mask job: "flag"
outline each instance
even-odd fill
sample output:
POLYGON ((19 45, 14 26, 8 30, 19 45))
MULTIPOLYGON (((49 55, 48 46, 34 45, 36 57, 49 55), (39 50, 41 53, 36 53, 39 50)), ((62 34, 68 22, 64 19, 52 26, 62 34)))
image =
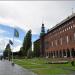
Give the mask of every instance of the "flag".
POLYGON ((15 37, 19 37, 19 33, 17 29, 14 29, 14 35, 15 37))
POLYGON ((9 44, 13 45, 13 43, 10 39, 9 42, 9 44))

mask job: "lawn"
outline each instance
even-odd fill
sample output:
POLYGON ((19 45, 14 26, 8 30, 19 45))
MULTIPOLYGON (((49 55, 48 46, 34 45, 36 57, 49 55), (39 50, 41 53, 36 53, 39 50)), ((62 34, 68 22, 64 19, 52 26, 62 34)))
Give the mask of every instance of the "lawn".
POLYGON ((33 59, 14 59, 14 62, 19 65, 23 67, 24 68, 26 68, 34 72, 35 73, 37 73, 39 75, 43 75, 43 74, 47 75, 54 74, 70 74, 75 73, 75 66, 72 66, 71 63, 65 64, 45 64, 49 61, 43 58, 35 58, 33 59))

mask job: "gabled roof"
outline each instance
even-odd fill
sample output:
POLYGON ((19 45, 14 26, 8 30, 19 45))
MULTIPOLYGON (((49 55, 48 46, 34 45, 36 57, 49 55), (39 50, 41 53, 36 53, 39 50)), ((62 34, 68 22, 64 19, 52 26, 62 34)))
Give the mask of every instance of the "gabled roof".
POLYGON ((41 40, 39 39, 41 38, 37 39, 35 42, 34 40, 34 43, 41 40))
POLYGON ((73 14, 69 16, 65 19, 59 23, 57 24, 49 30, 49 32, 45 34, 47 34, 51 32, 51 31, 61 25, 74 17, 75 17, 75 13, 73 13, 73 14))

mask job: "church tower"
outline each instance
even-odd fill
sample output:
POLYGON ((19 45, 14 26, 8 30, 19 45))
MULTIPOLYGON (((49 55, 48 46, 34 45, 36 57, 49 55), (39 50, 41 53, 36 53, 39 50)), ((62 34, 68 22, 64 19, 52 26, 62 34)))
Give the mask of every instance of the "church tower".
POLYGON ((41 31, 40 36, 40 56, 43 57, 45 56, 44 52, 45 54, 44 43, 44 37, 43 37, 45 34, 45 30, 44 23, 42 23, 41 31))
POLYGON ((45 34, 45 30, 44 23, 42 23, 41 31, 40 36, 40 37, 44 35, 45 34))

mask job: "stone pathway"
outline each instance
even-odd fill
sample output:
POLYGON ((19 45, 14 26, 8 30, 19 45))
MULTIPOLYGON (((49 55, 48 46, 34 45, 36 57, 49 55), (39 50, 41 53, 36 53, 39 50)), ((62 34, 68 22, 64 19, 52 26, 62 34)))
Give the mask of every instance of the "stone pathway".
POLYGON ((36 74, 35 74, 32 72, 26 69, 24 69, 21 67, 17 65, 12 66, 11 64, 12 63, 6 60, 2 60, 1 62, 0 60, 0 75, 38 75, 36 74))

